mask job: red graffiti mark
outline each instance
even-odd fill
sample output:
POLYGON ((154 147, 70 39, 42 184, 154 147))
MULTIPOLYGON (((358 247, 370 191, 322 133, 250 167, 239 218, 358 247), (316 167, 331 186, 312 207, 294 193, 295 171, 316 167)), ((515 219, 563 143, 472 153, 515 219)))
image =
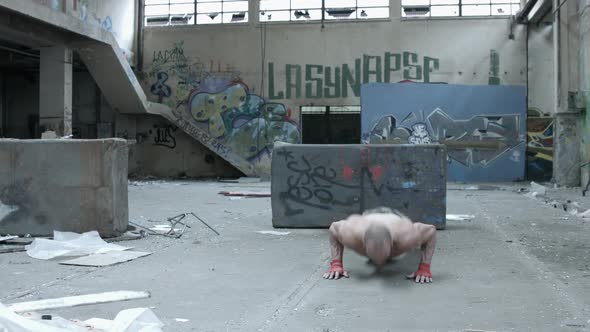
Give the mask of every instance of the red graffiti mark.
POLYGON ((344 166, 343 171, 343 177, 347 180, 351 180, 353 176, 354 172, 354 171, 351 167, 347 166, 344 166))
POLYGON ((372 175, 372 179, 376 181, 377 180, 379 180, 382 175, 383 171, 382 167, 380 166, 375 166, 371 167, 370 171, 372 175))

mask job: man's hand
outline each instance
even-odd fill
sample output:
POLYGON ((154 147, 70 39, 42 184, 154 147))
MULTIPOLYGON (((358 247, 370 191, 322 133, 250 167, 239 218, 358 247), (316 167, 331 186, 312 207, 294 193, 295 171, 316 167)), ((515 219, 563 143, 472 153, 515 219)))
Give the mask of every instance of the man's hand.
POLYGON ((411 274, 406 276, 409 279, 413 279, 417 283, 429 283, 433 281, 432 276, 430 269, 430 264, 422 263, 421 263, 417 271, 411 274))
POLYGON ((342 260, 334 259, 330 264, 330 269, 323 276, 325 279, 336 280, 343 276, 347 278, 349 277, 348 273, 349 272, 343 269, 342 260))

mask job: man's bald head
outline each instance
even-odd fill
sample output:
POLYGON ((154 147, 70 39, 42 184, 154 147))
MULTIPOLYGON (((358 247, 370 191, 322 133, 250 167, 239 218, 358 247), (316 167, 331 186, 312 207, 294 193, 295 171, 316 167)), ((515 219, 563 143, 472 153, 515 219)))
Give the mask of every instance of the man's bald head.
POLYGON ((366 253, 373 263, 377 265, 383 265, 391 257, 392 241, 392 236, 389 229, 382 225, 370 225, 367 229, 364 236, 364 244, 366 253))

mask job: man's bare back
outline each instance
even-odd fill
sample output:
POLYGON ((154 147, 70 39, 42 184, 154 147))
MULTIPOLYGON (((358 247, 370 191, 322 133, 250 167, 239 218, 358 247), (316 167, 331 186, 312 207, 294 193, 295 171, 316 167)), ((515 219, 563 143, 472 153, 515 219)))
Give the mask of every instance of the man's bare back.
POLYGON ((417 248, 421 248, 422 252, 421 262, 417 271, 408 276, 417 282, 428 283, 432 281, 432 276, 430 272, 430 265, 436 242, 436 230, 435 226, 418 223, 414 223, 408 218, 400 214, 389 212, 379 212, 360 215, 351 215, 347 219, 332 223, 330 230, 330 240, 332 256, 331 269, 323 275, 327 279, 338 279, 342 276, 348 277, 348 273, 343 267, 342 260, 344 247, 351 249, 361 255, 369 257, 371 261, 379 266, 384 264, 390 259, 417 248))

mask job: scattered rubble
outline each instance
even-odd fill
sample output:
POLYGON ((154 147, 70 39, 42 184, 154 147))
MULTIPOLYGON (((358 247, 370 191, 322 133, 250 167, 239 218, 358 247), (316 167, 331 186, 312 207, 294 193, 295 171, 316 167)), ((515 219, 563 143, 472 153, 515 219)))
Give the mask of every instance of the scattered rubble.
POLYGON ((470 215, 456 214, 458 215, 452 214, 447 214, 446 216, 446 220, 449 221, 472 221, 475 217, 474 215, 470 215))
POLYGON ((219 194, 224 196, 239 197, 271 197, 271 193, 265 192, 236 192, 220 191, 219 194))
POLYGON ((111 251, 120 251, 129 250, 130 248, 108 243, 101 238, 97 231, 86 232, 82 234, 67 232, 62 232, 54 231, 54 235, 53 240, 42 238, 37 238, 29 245, 25 247, 29 256, 33 258, 46 260, 62 256, 82 256, 103 253, 111 251))
POLYGON ((136 308, 124 310, 118 313, 114 320, 110 320, 99 318, 92 318, 85 321, 73 320, 68 320, 58 316, 45 314, 38 314, 37 311, 44 311, 53 309, 66 308, 83 305, 89 305, 149 298, 150 294, 146 292, 120 291, 114 292, 84 295, 37 301, 17 303, 5 306, 0 303, 0 328, 13 332, 36 332, 40 331, 49 332, 145 332, 162 332, 164 325, 149 308, 136 308))
POLYGON ((292 232, 288 232, 270 231, 256 231, 256 233, 265 234, 273 235, 277 235, 281 236, 290 234, 292 232))

